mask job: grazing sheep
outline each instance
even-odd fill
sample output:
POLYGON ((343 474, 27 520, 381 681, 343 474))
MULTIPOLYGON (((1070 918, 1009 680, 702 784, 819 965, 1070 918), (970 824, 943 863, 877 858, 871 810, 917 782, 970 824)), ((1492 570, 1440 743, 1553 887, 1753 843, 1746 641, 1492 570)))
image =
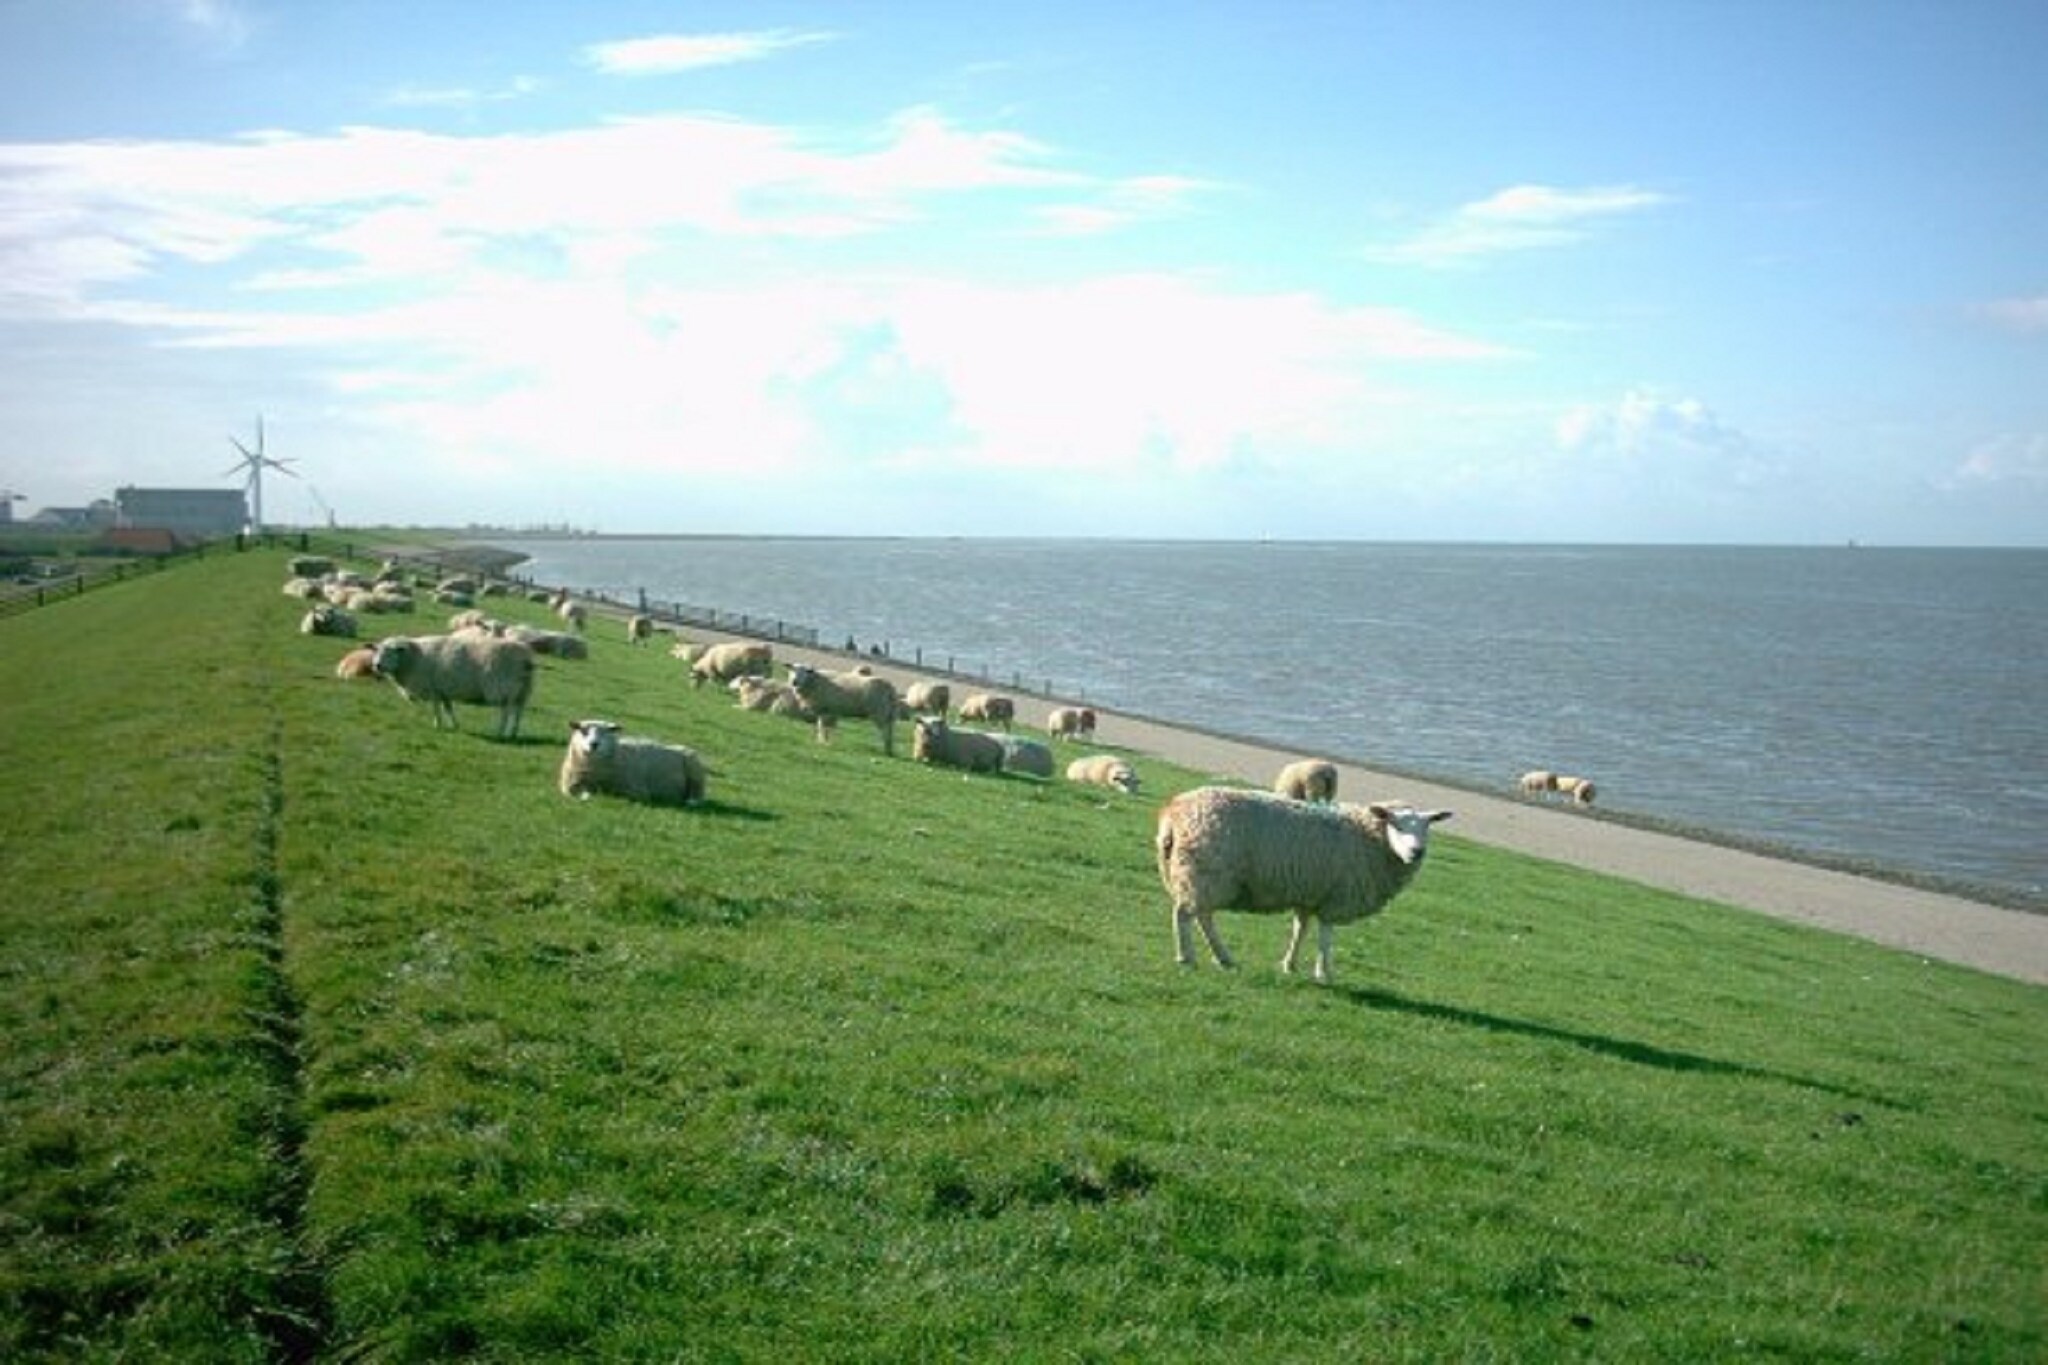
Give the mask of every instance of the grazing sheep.
POLYGON ((816 734, 821 742, 829 738, 831 718, 867 718, 876 726, 885 754, 893 756, 893 740, 898 701, 895 686, 884 678, 850 673, 826 673, 805 664, 790 664, 789 683, 817 718, 816 734))
POLYGON ((950 711, 950 686, 944 683, 916 682, 905 687, 902 699, 903 710, 906 715, 928 714, 944 719, 950 711))
POLYGON ((1545 770, 1534 770, 1525 773, 1519 780, 1519 788, 1523 793, 1538 795, 1556 790, 1557 779, 1556 774, 1545 770))
POLYGON ((1579 805, 1591 805, 1595 798, 1595 784, 1589 779, 1581 777, 1559 775, 1555 780, 1554 789, 1560 794, 1567 797, 1579 805))
POLYGON ((915 720, 912 755, 916 761, 935 765, 959 768, 969 772, 1001 772, 1005 765, 1005 748, 1000 738, 979 731, 955 731, 942 719, 920 717, 915 720))
POLYGON ((705 799, 707 782, 704 764, 695 750, 636 737, 623 737, 617 724, 600 719, 571 722, 569 743, 558 775, 558 786, 563 795, 585 799, 596 791, 650 804, 693 805, 705 799))
POLYGON ((652 637, 655 628, 652 618, 645 615, 637 614, 630 617, 626 623, 626 631, 628 643, 635 646, 644 644, 652 637))
POLYGON ((999 724, 1006 732, 1011 728, 1015 715, 1015 703, 1011 698, 983 693, 978 693, 970 696, 962 703, 958 713, 962 721, 977 721, 989 724, 999 724))
POLYGON ((514 738, 532 689, 536 668, 534 650, 516 641, 478 634, 455 635, 387 638, 375 646, 374 667, 379 676, 390 679, 410 701, 431 703, 436 728, 459 729, 453 707, 456 702, 498 707, 496 731, 500 738, 514 738))
POLYGON ((1093 737, 1097 718, 1092 708, 1072 707, 1059 707, 1049 712, 1046 729, 1053 738, 1080 740, 1093 737))
POLYGON ((728 685, 733 692, 739 709, 786 716, 807 721, 816 719, 788 683, 752 675, 744 675, 733 680, 728 685))
POLYGON ((1066 768, 1066 777, 1073 782, 1109 787, 1127 793, 1135 793, 1139 788, 1140 780, 1134 769, 1126 760, 1114 755, 1094 755, 1073 760, 1066 768))
POLYGON ((772 646, 757 642, 733 642, 711 646, 690 665, 693 687, 700 687, 708 681, 726 685, 739 676, 769 676, 773 665, 772 646))
POLYGON ((299 626, 300 634, 352 638, 357 634, 357 625, 353 616, 340 608, 324 604, 315 604, 302 616, 299 626))
POLYGON ((374 667, 375 647, 366 645, 352 650, 342 656, 335 668, 336 676, 343 679, 374 679, 377 675, 374 667))
POLYGON ((1334 926, 1377 914, 1407 883, 1424 859, 1430 826, 1451 817, 1448 811, 1418 811, 1404 804, 1311 805, 1264 792, 1206 786, 1173 798, 1159 813, 1155 846, 1160 877, 1171 899, 1177 961, 1189 966, 1195 961, 1190 924, 1198 925, 1216 962, 1225 968, 1235 965, 1215 929, 1214 912, 1225 909, 1262 913, 1293 912, 1293 929, 1280 967, 1292 973, 1308 921, 1317 920, 1319 946, 1313 976, 1324 983, 1330 979, 1334 926))
POLYGON ((1275 792, 1295 800, 1327 803, 1335 801, 1339 774, 1334 764, 1323 760, 1301 760, 1287 765, 1280 770, 1274 785, 1275 792))
POLYGON ((556 608, 556 612, 563 622, 579 634, 585 630, 587 623, 587 609, 582 603, 565 599, 556 608))

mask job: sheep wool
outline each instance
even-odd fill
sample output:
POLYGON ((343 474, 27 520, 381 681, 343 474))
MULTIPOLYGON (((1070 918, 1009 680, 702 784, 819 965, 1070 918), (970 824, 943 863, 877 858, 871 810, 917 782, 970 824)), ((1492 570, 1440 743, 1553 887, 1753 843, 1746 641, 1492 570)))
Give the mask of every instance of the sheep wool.
POLYGON ((534 651, 517 641, 481 634, 386 638, 376 646, 373 665, 378 675, 390 679, 409 701, 430 703, 436 728, 458 729, 453 707, 455 703, 495 706, 498 711, 496 734, 505 740, 516 737, 520 720, 531 695, 536 669, 534 651))
POLYGON ((902 700, 905 711, 912 714, 933 714, 944 720, 950 709, 950 685, 943 683, 918 682, 910 684, 905 688, 902 700))
POLYGON ((1015 702, 1011 698, 982 693, 977 693, 968 697, 959 707, 959 718, 964 721, 976 721, 988 724, 998 724, 1006 731, 1010 729, 1015 717, 1015 702))
POLYGON ((934 765, 959 768, 969 772, 999 772, 1004 768, 1005 752, 1003 742, 996 737, 975 731, 955 731, 942 720, 920 717, 915 723, 912 745, 912 757, 917 761, 934 765))
POLYGON ((1068 780, 1084 784, 1104 786, 1127 793, 1136 793, 1140 784, 1140 779, 1129 762, 1115 755, 1098 754, 1076 759, 1069 763, 1065 771, 1068 780))
POLYGON ((707 681, 725 684, 740 676, 769 676, 773 665, 772 647, 765 643, 751 642, 733 642, 711 646, 690 664, 693 686, 700 687, 707 681))
POLYGON ((558 774, 558 789, 566 796, 587 799, 592 793, 604 793, 647 804, 693 805, 705 800, 708 786, 704 764, 694 749, 621 734, 618 724, 602 720, 572 721, 567 749, 558 774))
POLYGON ((893 684, 884 678, 855 673, 826 673, 804 664, 790 665, 789 684, 818 719, 816 733, 820 742, 829 739, 828 718, 868 719, 876 726, 885 754, 894 756, 893 739, 899 697, 893 684))
POLYGON ((1171 901, 1177 960, 1186 966, 1194 961, 1191 926, 1199 927, 1217 964, 1234 966, 1213 922, 1216 910, 1293 914, 1293 927, 1281 968, 1292 973, 1308 922, 1317 922, 1319 947, 1314 974, 1318 982, 1331 979, 1334 926, 1375 915, 1406 886, 1424 860, 1430 827, 1451 817, 1448 811, 1418 811, 1404 804, 1385 802, 1364 806, 1307 804, 1260 791, 1206 786, 1175 797, 1161 810, 1154 841, 1159 874, 1171 901))
POLYGON ((1097 718, 1093 708, 1073 707, 1058 707, 1049 712, 1046 728, 1053 738, 1078 739, 1093 738, 1097 718))
POLYGON ((1048 746, 1038 741, 1019 737, 1004 736, 999 739, 1004 751, 1003 770, 1009 772, 1015 772, 1046 779, 1052 778, 1055 770, 1054 758, 1048 746))
POLYGON ((1276 779, 1274 789, 1278 794, 1300 801, 1329 803, 1335 800, 1338 783, 1338 773, 1334 764, 1324 760, 1302 760, 1283 766, 1276 779))

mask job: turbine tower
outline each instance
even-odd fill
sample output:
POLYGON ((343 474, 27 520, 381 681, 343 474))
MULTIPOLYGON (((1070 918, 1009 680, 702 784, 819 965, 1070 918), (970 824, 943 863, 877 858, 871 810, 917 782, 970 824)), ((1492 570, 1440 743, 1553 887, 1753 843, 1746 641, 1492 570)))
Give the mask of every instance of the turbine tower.
POLYGON ((228 438, 242 458, 225 473, 231 474, 240 471, 247 472, 246 486, 250 501, 250 533, 259 535, 263 529, 262 472, 267 466, 291 477, 297 477, 288 466, 292 462, 268 457, 265 452, 263 420, 259 413, 256 424, 256 445, 253 451, 233 437, 228 438))

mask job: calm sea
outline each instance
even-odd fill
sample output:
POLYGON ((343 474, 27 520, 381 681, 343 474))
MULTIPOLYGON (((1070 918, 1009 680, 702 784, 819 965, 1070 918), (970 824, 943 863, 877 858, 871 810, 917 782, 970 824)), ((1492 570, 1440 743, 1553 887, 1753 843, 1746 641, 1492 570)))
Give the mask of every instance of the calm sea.
POLYGON ((816 628, 823 643, 887 644, 894 654, 1084 696, 1104 706, 1505 791, 1522 770, 1540 766, 1594 777, 1607 808, 2039 897, 2048 893, 2048 551, 1141 542, 1082 540, 591 539, 496 541, 533 557, 520 571, 544 582, 772 617, 816 628))

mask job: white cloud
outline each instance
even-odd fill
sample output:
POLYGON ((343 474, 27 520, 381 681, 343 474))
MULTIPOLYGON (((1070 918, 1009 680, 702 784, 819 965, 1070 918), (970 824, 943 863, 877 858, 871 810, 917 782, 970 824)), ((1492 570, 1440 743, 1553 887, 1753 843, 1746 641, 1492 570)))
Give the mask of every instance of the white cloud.
POLYGON ((519 76, 501 86, 491 88, 453 87, 426 88, 406 87, 391 91, 383 99, 387 105, 402 108, 439 108, 470 109, 485 105, 523 99, 539 92, 545 85, 538 77, 519 76))
POLYGON ((1939 486, 1949 490, 1997 487, 2017 489, 2048 490, 2048 433, 2016 434, 2009 433, 1993 437, 1978 444, 1939 486))
POLYGON ((1133 177, 1106 185, 1098 196, 1090 200, 1052 205, 1039 209, 1037 216, 1046 235, 1084 237, 1113 231, 1133 225, 1173 217, 1186 212, 1193 199, 1221 188, 1217 183, 1193 178, 1161 175, 1133 177))
POLYGON ((779 29, 757 31, 686 35, 660 35, 596 44, 584 49, 586 62, 605 74, 636 76, 665 74, 763 59, 783 50, 829 40, 830 34, 779 29))
POLYGON ((1636 389, 1611 402, 1578 405, 1566 411, 1555 424, 1555 440, 1583 475, 1644 480, 1677 493, 1756 489, 1783 476, 1782 461, 1763 442, 1723 422, 1706 404, 1692 397, 1671 398, 1647 389, 1636 389))
POLYGON ((1574 243, 1590 237, 1601 220, 1658 208, 1673 201, 1667 195, 1629 185, 1568 189, 1539 185, 1518 185, 1462 207, 1403 241, 1370 249, 1369 257, 1391 263, 1442 267, 1469 264, 1492 256, 1574 243))
POLYGON ((1981 315, 2000 327, 2024 334, 2048 333, 2048 294, 2029 297, 2014 297, 1996 300, 1982 305, 1978 310, 1981 315))

